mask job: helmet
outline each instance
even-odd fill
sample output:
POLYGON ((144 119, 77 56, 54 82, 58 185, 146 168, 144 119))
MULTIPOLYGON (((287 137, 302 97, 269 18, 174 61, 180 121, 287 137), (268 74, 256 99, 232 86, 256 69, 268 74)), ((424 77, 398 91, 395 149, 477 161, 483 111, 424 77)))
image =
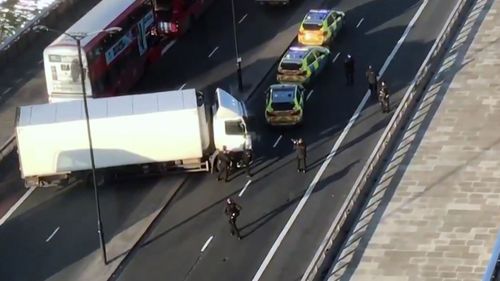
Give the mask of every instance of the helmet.
POLYGON ((303 143, 303 139, 301 138, 299 138, 298 141, 298 143, 303 143))
POLYGON ((371 64, 370 66, 369 64, 368 69, 370 69, 371 71, 372 67, 371 64))
POLYGON ((226 201, 227 204, 232 204, 232 199, 231 198, 227 198, 226 201))
POLYGON ((386 85, 385 81, 382 81, 381 84, 382 87, 385 87, 386 85))
POLYGON ((351 55, 349 54, 347 54, 347 58, 350 59, 351 57, 351 55))

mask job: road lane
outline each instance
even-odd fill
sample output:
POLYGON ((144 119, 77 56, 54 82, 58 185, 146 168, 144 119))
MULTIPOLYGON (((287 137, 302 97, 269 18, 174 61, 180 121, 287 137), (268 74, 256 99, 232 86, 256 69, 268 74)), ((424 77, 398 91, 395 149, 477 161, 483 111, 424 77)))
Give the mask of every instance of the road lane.
MULTIPOLYGON (((368 61, 379 69, 419 6, 417 1, 386 1, 387 5, 393 9, 382 9, 379 3, 350 3, 342 4, 352 17, 377 8, 386 11, 374 18, 366 17, 359 29, 362 34, 344 33, 333 49, 343 53, 351 52, 358 61, 357 83, 353 90, 344 86, 343 75, 334 75, 342 71, 342 65, 331 66, 315 84, 314 93, 307 105, 306 122, 302 129, 282 130, 267 130, 263 124, 262 110, 264 102, 262 95, 257 95, 250 100, 248 108, 257 112, 257 131, 261 132, 256 148, 260 163, 256 169, 258 173, 252 182, 251 187, 239 200, 244 209, 239 223, 243 228, 244 241, 239 241, 229 236, 227 224, 222 214, 224 198, 229 194, 238 195, 247 180, 241 176, 236 178, 229 184, 218 184, 213 177, 206 175, 192 184, 193 188, 176 201, 155 230, 150 235, 145 246, 139 250, 125 268, 118 280, 134 280, 147 274, 149 280, 160 280, 166 275, 175 280, 250 280, 285 223, 322 162, 366 90, 363 73, 368 61), (295 165, 289 138, 303 136, 310 144, 310 161, 313 169, 305 175, 295 173, 295 165), (199 256, 199 247, 211 234, 215 237, 203 255, 199 256), (368 42, 375 42, 376 38, 385 38, 375 46, 368 46, 368 42), (279 145, 273 145, 281 135, 279 145)), ((341 204, 382 129, 389 119, 379 113, 378 105, 371 101, 330 166, 304 212, 275 258, 278 263, 271 266, 263 280, 292 280, 303 273, 332 216, 341 204)), ((427 27, 429 23, 437 26, 442 24, 440 17, 432 16, 432 10, 438 8, 449 11, 452 3, 436 4, 426 11, 417 25, 415 34, 411 33, 385 75, 391 82, 391 89, 400 97, 405 85, 409 84, 437 33, 427 27)), ((258 91, 263 92, 267 86, 275 80, 271 75, 258 91)))

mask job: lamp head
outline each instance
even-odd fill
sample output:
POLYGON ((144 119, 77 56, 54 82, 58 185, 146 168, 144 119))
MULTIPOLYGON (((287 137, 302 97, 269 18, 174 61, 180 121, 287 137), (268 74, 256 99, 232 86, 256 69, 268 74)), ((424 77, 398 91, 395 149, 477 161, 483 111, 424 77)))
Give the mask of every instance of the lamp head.
POLYGON ((111 27, 106 29, 105 28, 104 32, 112 34, 115 33, 121 32, 122 30, 122 28, 120 27, 111 27))
POLYGON ((31 29, 36 32, 44 31, 48 31, 50 29, 47 26, 43 25, 35 25, 37 26, 33 26, 31 29))

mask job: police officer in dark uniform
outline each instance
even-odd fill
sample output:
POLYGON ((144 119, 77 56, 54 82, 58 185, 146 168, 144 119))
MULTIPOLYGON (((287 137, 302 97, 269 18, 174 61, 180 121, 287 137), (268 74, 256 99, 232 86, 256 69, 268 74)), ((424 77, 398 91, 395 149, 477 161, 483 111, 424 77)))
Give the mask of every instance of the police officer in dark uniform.
POLYGON ((251 170, 250 172, 250 167, 252 163, 253 159, 253 151, 249 149, 245 149, 242 156, 243 166, 244 164, 247 176, 248 177, 252 177, 251 170))
POLYGON ((377 77, 378 75, 371 65, 369 65, 367 72, 366 70, 366 75, 368 82, 370 93, 372 97, 375 97, 377 93, 377 86, 378 82, 377 77))
POLYGON ((354 81, 354 72, 355 68, 354 67, 355 64, 354 60, 350 54, 348 54, 344 62, 344 66, 346 78, 346 85, 353 85, 354 81))
POLYGON ((242 238, 240 234, 239 230, 236 224, 237 217, 239 216, 241 208, 241 206, 236 203, 232 198, 227 198, 226 200, 225 213, 227 217, 228 215, 229 222, 231 229, 231 234, 232 236, 236 235, 238 239, 242 238))
POLYGON ((307 150, 306 145, 301 137, 297 140, 292 140, 295 149, 297 153, 297 171, 300 172, 305 173, 306 171, 306 162, 307 150))
POLYGON ((378 98, 383 113, 387 113, 390 112, 390 107, 389 92, 387 84, 385 81, 382 81, 380 85, 379 93, 378 98))
POLYGON ((221 180, 221 176, 224 175, 224 182, 228 182, 229 173, 230 167, 230 162, 231 160, 229 156, 229 152, 227 150, 226 146, 223 146, 223 150, 218 154, 219 168, 219 173, 217 179, 219 181, 221 180))

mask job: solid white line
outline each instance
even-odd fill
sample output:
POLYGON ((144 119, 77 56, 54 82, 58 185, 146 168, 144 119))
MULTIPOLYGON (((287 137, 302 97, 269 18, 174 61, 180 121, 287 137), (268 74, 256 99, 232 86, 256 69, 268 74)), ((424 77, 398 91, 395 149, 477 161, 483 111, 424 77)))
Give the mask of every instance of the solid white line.
POLYGON ((241 191, 238 196, 241 197, 252 181, 253 180, 249 180, 245 185, 243 189, 241 191))
POLYGON ((176 40, 173 40, 162 49, 161 54, 163 56, 176 42, 176 40))
POLYGON ((358 23, 356 26, 356 28, 360 28, 359 27, 364 20, 364 18, 362 18, 358 23))
POLYGON ((238 24, 240 24, 244 21, 248 14, 246 14, 239 20, 238 24))
POLYGON ((389 64, 403 43, 410 31, 428 3, 428 0, 424 0, 424 1, 408 25, 400 39, 398 41, 396 45, 380 70, 380 76, 384 73, 389 64))
POLYGON ((60 228, 61 227, 57 227, 53 232, 46 240, 45 242, 49 242, 58 231, 60 228))
POLYGON ((185 83, 178 89, 181 90, 185 87, 187 83, 185 83))
POLYGON ((274 148, 277 146, 282 137, 282 135, 280 135, 274 144, 273 147, 274 148))
POLYGON ((211 235, 209 239, 208 237, 208 239, 205 243, 201 250, 201 252, 204 252, 205 250, 208 246, 214 237, 213 234, 212 237, 211 235))
POLYGON ((208 55, 208 59, 209 58, 217 51, 219 47, 217 47, 219 46, 215 47, 213 51, 208 55))
MULTIPOLYGON (((341 143, 360 114, 370 96, 370 92, 366 91, 365 95, 351 118, 332 148, 329 154, 323 163, 294 211, 265 258, 252 280, 255 281, 259 280, 267 267, 284 238, 312 193, 317 183, 331 160, 335 155, 341 143)), ((427 4, 428 0, 424 0, 424 1, 412 20, 410 22, 401 38, 398 42, 394 49, 397 50, 400 46, 399 42, 403 42, 409 32, 427 4)), ((395 54, 394 50, 393 51, 386 60, 380 72, 380 76, 384 73, 388 65, 392 60, 395 54)))
POLYGON ((338 53, 337 54, 332 61, 333 64, 336 60, 337 60, 341 53, 340 52, 338 53))
POLYGON ((306 98, 306 100, 308 100, 314 91, 314 89, 313 89, 311 90, 310 90, 306 98))
POLYGON ((6 221, 19 206, 32 194, 35 189, 34 187, 30 188, 29 188, 27 192, 12 206, 9 210, 0 220, 0 227, 6 221))
POLYGON ((7 89, 3 91, 1 95, 3 95, 9 92, 12 88, 13 87, 8 87, 7 89))

